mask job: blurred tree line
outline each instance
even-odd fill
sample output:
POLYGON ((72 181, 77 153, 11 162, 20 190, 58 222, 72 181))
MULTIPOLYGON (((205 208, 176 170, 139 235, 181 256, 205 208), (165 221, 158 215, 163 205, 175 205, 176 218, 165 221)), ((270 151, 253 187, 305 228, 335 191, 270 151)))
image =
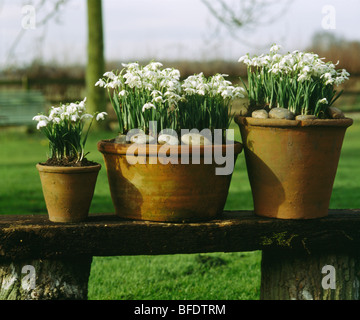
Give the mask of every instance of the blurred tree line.
POLYGON ((326 61, 331 61, 335 63, 339 61, 338 67, 346 69, 353 76, 360 76, 360 41, 350 41, 340 36, 328 31, 322 31, 316 33, 313 35, 310 48, 307 50, 317 53, 321 57, 326 57, 326 61))
MULTIPOLYGON (((67 66, 45 65, 38 61, 29 66, 26 71, 27 76, 32 79, 44 79, 53 78, 64 79, 63 83, 57 84, 53 83, 51 89, 41 88, 47 92, 46 96, 51 96, 53 100, 59 99, 64 102, 75 98, 79 100, 86 96, 90 112, 99 111, 106 111, 107 100, 105 90, 94 86, 96 82, 103 74, 107 70, 117 69, 121 66, 119 62, 105 62, 104 53, 103 20, 102 0, 87 0, 87 26, 88 31, 87 48, 87 66, 67 66), (70 80, 74 78, 78 79, 75 83, 70 80), (68 86, 65 80, 69 79, 68 86)), ((202 0, 205 6, 219 23, 226 31, 237 39, 239 34, 245 28, 255 28, 261 23, 269 23, 287 10, 293 0, 286 0, 278 10, 274 10, 274 15, 265 20, 260 18, 274 5, 274 0, 233 0, 229 1, 221 0, 202 0)), ((340 61, 339 68, 346 68, 353 76, 360 75, 360 41, 349 41, 329 31, 322 31, 314 34, 310 47, 305 50, 314 52, 334 63, 340 61)), ((246 69, 236 61, 219 61, 169 61, 164 63, 179 69, 184 76, 200 72, 210 75, 216 73, 224 73, 229 75, 233 81, 245 75, 246 69)), ((39 24, 45 25, 50 19, 54 19, 54 12, 61 10, 61 5, 65 5, 71 0, 51 0, 53 8, 39 24)), ((49 0, 33 0, 32 2, 40 10, 44 7, 45 3, 49 4, 49 0)), ((9 77, 24 73, 24 69, 13 72, 3 72, 9 77)), ((270 44, 266 44, 267 49, 270 44)))

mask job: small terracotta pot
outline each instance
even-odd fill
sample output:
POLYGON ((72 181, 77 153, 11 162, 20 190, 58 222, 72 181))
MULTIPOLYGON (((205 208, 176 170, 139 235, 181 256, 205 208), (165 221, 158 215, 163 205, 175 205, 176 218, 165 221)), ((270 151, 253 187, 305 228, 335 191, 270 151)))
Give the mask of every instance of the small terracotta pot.
POLYGON ((45 201, 49 216, 49 220, 55 222, 78 222, 86 220, 88 216, 89 210, 93 196, 98 173, 101 168, 100 163, 94 166, 82 167, 62 167, 48 166, 37 164, 36 166, 39 172, 45 201))
POLYGON ((227 148, 233 148, 233 159, 234 165, 238 155, 242 149, 242 145, 237 143, 226 146, 200 146, 196 155, 192 151, 191 147, 187 150, 181 149, 181 146, 166 146, 167 152, 163 151, 164 146, 158 145, 142 145, 133 156, 126 155, 135 145, 113 143, 112 139, 98 142, 98 149, 104 156, 111 194, 116 214, 121 217, 136 220, 144 220, 166 222, 185 222, 207 220, 214 218, 223 211, 227 197, 233 170, 227 175, 217 175, 214 169, 222 167, 210 159, 211 164, 205 164, 209 150, 214 155, 216 151, 225 154, 227 148), (182 156, 188 157, 188 164, 184 163, 181 159, 182 156), (193 160, 198 156, 199 164, 195 164, 193 160), (170 163, 164 164, 167 158, 170 163))
POLYGON ((329 205, 346 128, 353 124, 353 119, 321 120, 312 120, 304 121, 248 118, 236 116, 235 121, 239 126, 243 142, 248 174, 253 196, 255 214, 268 217, 286 219, 308 219, 324 217, 328 214, 329 205))

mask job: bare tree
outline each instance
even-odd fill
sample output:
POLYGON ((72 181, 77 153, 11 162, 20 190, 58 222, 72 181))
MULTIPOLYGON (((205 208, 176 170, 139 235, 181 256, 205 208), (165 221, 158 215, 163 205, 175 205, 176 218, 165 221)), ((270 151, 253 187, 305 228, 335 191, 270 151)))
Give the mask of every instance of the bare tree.
MULTIPOLYGON (((276 0, 202 0, 202 2, 207 8, 212 15, 226 31, 228 35, 248 45, 255 47, 257 46, 245 37, 239 35, 239 31, 253 31, 257 28, 267 26, 278 21, 281 17, 288 9, 293 0, 284 0, 280 1, 276 0)), ((220 32, 218 28, 216 32, 220 32)))

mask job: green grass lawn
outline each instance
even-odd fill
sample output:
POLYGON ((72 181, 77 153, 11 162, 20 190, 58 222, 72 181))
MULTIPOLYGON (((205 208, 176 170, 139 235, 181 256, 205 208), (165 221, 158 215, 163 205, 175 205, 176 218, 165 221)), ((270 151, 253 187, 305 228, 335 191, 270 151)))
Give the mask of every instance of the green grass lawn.
MULTIPOLYGON (((160 256, 112 257, 94 257, 89 284, 89 299, 103 300, 108 299, 144 299, 148 300, 165 299, 233 299, 250 300, 259 299, 260 285, 260 270, 261 252, 220 253, 160 256)), ((40 180, 34 164, 46 160, 47 142, 39 133, 27 134, 16 130, 0 130, 0 214, 46 214, 46 209, 42 194, 40 180)), ((360 120, 355 120, 354 125, 347 130, 330 206, 332 208, 360 208, 360 167, 360 120)), ((236 164, 225 209, 231 210, 242 209, 249 210, 253 209, 250 187, 247 177, 244 155, 241 153, 236 164)), ((99 175, 91 208, 89 213, 106 212, 113 213, 113 208, 108 185, 105 167, 103 167, 99 175)), ((97 151, 96 144, 98 140, 114 137, 112 132, 92 132, 87 144, 88 158, 103 164, 102 155, 97 151)), ((236 135, 236 139, 240 141, 238 129, 234 126, 236 135)))

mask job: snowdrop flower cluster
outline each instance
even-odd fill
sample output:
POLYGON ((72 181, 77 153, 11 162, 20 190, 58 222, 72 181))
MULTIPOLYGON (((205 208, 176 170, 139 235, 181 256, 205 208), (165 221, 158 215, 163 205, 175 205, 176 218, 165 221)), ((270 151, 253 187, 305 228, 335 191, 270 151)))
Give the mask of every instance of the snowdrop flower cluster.
POLYGON ((179 124, 181 128, 188 129, 197 128, 198 130, 209 129, 222 129, 224 130, 228 128, 232 119, 230 112, 231 106, 231 101, 238 98, 244 98, 245 89, 241 87, 232 85, 231 81, 224 79, 228 75, 219 74, 206 78, 202 72, 188 77, 182 83, 183 97, 179 104, 179 124))
POLYGON ((118 118, 120 132, 125 133, 134 128, 140 128, 147 132, 149 129, 147 126, 150 121, 159 120, 159 125, 163 126, 171 124, 174 116, 168 109, 176 109, 177 105, 181 98, 180 71, 173 68, 161 68, 164 66, 159 62, 150 62, 147 66, 142 66, 135 62, 134 63, 122 64, 123 68, 120 72, 106 72, 100 80, 94 85, 107 89, 109 93, 111 101, 118 118))
POLYGON ((344 69, 336 70, 336 65, 331 62, 325 63, 317 54, 301 52, 297 50, 284 55, 279 54, 278 52, 282 47, 278 45, 273 45, 270 50, 270 54, 257 56, 251 58, 248 54, 240 58, 239 61, 244 63, 249 67, 255 67, 264 68, 264 71, 276 75, 287 75, 296 78, 300 82, 307 80, 311 81, 317 78, 322 79, 325 85, 331 85, 335 84, 338 85, 349 79, 350 74, 344 69))
MULTIPOLYGON (((117 75, 113 72, 106 72, 103 79, 101 79, 94 85, 102 87, 116 90, 119 96, 125 97, 135 89, 148 91, 150 99, 143 105, 151 104, 156 108, 156 103, 176 103, 180 98, 180 74, 179 70, 170 68, 160 69, 163 65, 159 62, 152 62, 143 67, 137 63, 121 64, 125 68, 117 75)), ((147 105, 144 110, 148 109, 147 105)))
POLYGON ((186 128, 192 129, 196 128, 200 130, 204 127, 209 128, 208 126, 223 128, 227 126, 229 108, 230 101, 244 96, 245 89, 233 86, 231 82, 225 79, 226 75, 219 74, 207 79, 202 73, 190 76, 186 80, 181 80, 179 69, 171 68, 164 68, 160 62, 151 62, 143 67, 136 63, 123 64, 123 69, 119 72, 106 72, 103 77, 94 85, 107 89, 118 120, 120 133, 125 134, 132 129, 141 129, 147 134, 151 134, 149 126, 150 121, 156 121, 158 130, 171 129, 177 131, 186 128), (222 123, 216 122, 215 118, 221 119, 222 123))
POLYGON ((198 73, 200 74, 193 75, 184 80, 182 87, 186 95, 195 95, 215 97, 216 95, 220 95, 224 99, 230 98, 228 99, 244 98, 245 89, 241 87, 234 87, 231 82, 225 79, 226 75, 222 74, 218 74, 208 79, 207 80, 203 73, 198 73))
MULTIPOLYGON (((86 97, 84 100, 78 103, 71 103, 67 105, 61 105, 58 107, 51 106, 48 116, 42 115, 38 115, 33 117, 33 121, 38 121, 37 128, 38 130, 50 124, 61 125, 65 123, 76 123, 85 119, 92 119, 94 116, 85 112, 86 110, 85 102, 86 104, 86 97)), ((107 114, 105 111, 100 113, 96 113, 96 121, 103 120, 107 114)))
POLYGON ((327 117, 327 108, 331 106, 339 96, 333 88, 337 86, 349 79, 349 73, 344 69, 336 70, 338 63, 326 62, 315 53, 302 52, 297 50, 286 54, 280 54, 281 46, 277 45, 273 45, 270 49, 270 54, 251 57, 248 53, 238 60, 248 66, 248 92, 250 103, 259 107, 282 107, 287 108, 297 114, 311 114, 321 117, 327 117))
POLYGON ((94 119, 97 121, 104 120, 107 114, 106 112, 96 113, 93 115, 86 112, 86 97, 83 101, 76 103, 62 104, 58 107, 51 106, 48 115, 40 114, 33 117, 33 121, 37 121, 37 129, 43 132, 49 140, 50 154, 49 158, 55 158, 59 159, 64 158, 76 158, 79 162, 84 158, 84 148, 87 136, 94 119), (92 120, 86 132, 83 141, 82 138, 84 126, 87 119, 92 120))

